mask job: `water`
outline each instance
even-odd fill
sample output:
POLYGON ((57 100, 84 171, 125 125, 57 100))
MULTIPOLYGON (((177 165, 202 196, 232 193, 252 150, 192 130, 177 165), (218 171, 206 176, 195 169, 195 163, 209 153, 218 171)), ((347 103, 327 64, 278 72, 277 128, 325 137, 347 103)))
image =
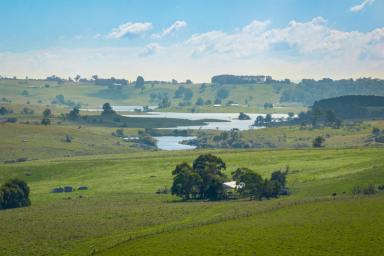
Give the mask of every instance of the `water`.
POLYGON ((184 140, 188 140, 196 138, 197 137, 191 136, 158 136, 160 137, 155 137, 158 141, 157 145, 159 149, 166 150, 190 150, 196 148, 195 146, 180 144, 180 142, 184 140))
MULTIPOLYGON (((164 128, 167 129, 194 129, 215 130, 228 131, 234 128, 241 130, 258 129, 263 127, 256 127, 252 126, 255 120, 258 115, 266 116, 266 114, 247 114, 252 119, 248 120, 238 120, 239 113, 189 113, 167 112, 151 112, 144 115, 123 115, 126 116, 142 117, 151 118, 177 118, 193 120, 210 119, 222 120, 227 122, 207 122, 207 125, 199 126, 177 126, 170 128, 164 128)), ((284 119, 289 116, 285 114, 272 114, 272 119, 278 119, 282 118, 284 119)))
MULTIPOLYGON (((154 118, 176 118, 193 120, 210 119, 222 120, 227 122, 207 122, 207 125, 199 126, 177 126, 163 129, 194 129, 213 130, 228 131, 235 128, 240 130, 259 129, 264 127, 256 127, 252 126, 255 120, 258 115, 266 116, 266 114, 247 114, 252 119, 248 120, 239 120, 238 117, 239 113, 190 113, 168 112, 149 112, 144 114, 126 115, 123 116, 154 118)), ((128 105, 126 106, 112 106, 113 109, 118 112, 132 112, 136 109, 143 109, 143 106, 128 105)), ((274 120, 285 119, 289 116, 286 114, 271 114, 274 120)), ((102 109, 84 109, 90 111, 99 111, 102 109)), ((157 109, 157 106, 148 106, 152 109, 157 109)))
MULTIPOLYGON (((117 112, 133 112, 137 109, 141 109, 139 110, 143 111, 144 107, 139 105, 129 105, 125 106, 112 106, 113 110, 115 110, 117 112)), ((89 111, 102 111, 102 110, 101 106, 100 108, 82 109, 80 110, 89 111)), ((156 106, 147 106, 151 109, 155 109, 158 107, 156 106)))

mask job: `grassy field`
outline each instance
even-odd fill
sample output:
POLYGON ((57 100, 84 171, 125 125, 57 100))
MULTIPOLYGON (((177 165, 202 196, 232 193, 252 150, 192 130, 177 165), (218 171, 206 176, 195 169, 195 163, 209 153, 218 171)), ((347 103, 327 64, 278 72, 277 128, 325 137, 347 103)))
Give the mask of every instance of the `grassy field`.
POLYGON ((161 234, 146 237, 129 242, 106 251, 100 255, 150 255, 154 252, 158 255, 377 255, 381 254, 384 238, 380 229, 384 228, 383 222, 377 220, 384 218, 384 195, 366 198, 351 198, 340 200, 323 201, 300 203, 286 207, 277 207, 252 216, 174 232, 165 232, 161 234))
MULTIPOLYGON (((17 124, 8 123, 0 125, 0 161, 9 160, 14 160, 18 158, 37 159, 44 159, 58 157, 68 157, 82 155, 107 154, 120 153, 128 153, 139 149, 133 148, 131 143, 125 142, 118 138, 111 135, 117 128, 91 127, 87 126, 55 125, 43 126, 45 125, 23 124, 17 124), (72 137, 72 143, 65 142, 66 134, 72 137)), ((126 135, 136 135, 139 129, 125 129, 126 135)))
POLYGON ((326 147, 340 147, 363 146, 372 145, 379 146, 383 143, 378 143, 370 142, 369 138, 372 136, 372 131, 373 127, 384 129, 384 121, 380 120, 375 120, 373 121, 360 122, 358 123, 346 122, 338 129, 323 126, 318 128, 307 127, 303 128, 296 126, 287 126, 275 127, 264 129, 260 129, 244 131, 242 135, 245 140, 253 140, 261 145, 266 144, 279 148, 284 147, 312 147, 312 140, 317 136, 322 136, 326 139, 324 145, 326 147))
POLYGON ((17 105, 47 106, 65 109, 69 106, 61 105, 52 106, 52 100, 58 95, 63 95, 65 99, 78 103, 84 108, 98 108, 107 101, 114 105, 153 105, 157 106, 158 102, 149 100, 152 93, 163 94, 167 94, 172 103, 171 107, 160 111, 190 112, 192 108, 197 112, 239 112, 244 111, 252 113, 287 113, 292 111, 297 113, 306 109, 301 104, 279 104, 280 94, 270 85, 265 84, 243 85, 232 85, 212 86, 208 84, 207 89, 200 91, 200 84, 194 84, 182 85, 192 90, 193 94, 190 106, 180 107, 177 105, 184 100, 174 98, 175 93, 180 85, 166 84, 146 84, 144 90, 136 89, 132 86, 127 86, 121 91, 114 92, 109 90, 104 86, 98 86, 91 83, 76 83, 68 82, 59 85, 55 82, 40 80, 0 80, 0 86, 1 96, 0 103, 7 105, 7 102, 1 102, 3 97, 17 105), (223 100, 222 107, 204 106, 195 106, 196 99, 201 98, 205 101, 209 100, 214 101, 217 91, 221 88, 226 88, 229 92, 229 96, 223 100), (279 107, 272 109, 264 110, 263 106, 267 101, 278 105, 279 107), (238 106, 225 106, 231 101, 240 105, 238 106), (27 90, 28 96, 22 93, 27 90), (44 87, 49 84, 49 88, 44 87))
POLYGON ((24 178, 31 187, 32 207, 0 211, 3 234, 13 234, 0 237, 0 248, 3 255, 87 255, 93 250, 104 255, 134 255, 187 254, 233 254, 237 244, 239 255, 249 255, 256 250, 275 255, 291 249, 298 254, 300 247, 308 254, 327 254, 333 249, 340 254, 344 252, 353 255, 361 255, 360 246, 375 254, 380 244, 382 195, 354 199, 350 192, 355 185, 384 184, 384 165, 381 161, 384 149, 378 148, 358 148, 353 149, 287 150, 258 150, 254 151, 234 150, 216 150, 211 152, 220 156, 227 164, 227 174, 239 167, 245 166, 255 170, 266 177, 273 171, 290 165, 292 171, 288 176, 288 185, 293 195, 274 200, 258 201, 243 200, 214 202, 177 202, 172 195, 155 195, 156 189, 171 185, 171 172, 175 165, 183 161, 190 162, 201 153, 207 151, 167 152, 133 152, 117 155, 99 155, 41 160, 12 164, 0 164, 0 183, 12 177, 24 178), (89 186, 89 190, 62 194, 48 193, 51 189, 60 185, 89 186), (165 242, 172 245, 174 252, 160 246, 165 242), (336 200, 331 197, 331 193, 337 193, 336 200), (304 242, 290 244, 297 239, 304 242), (354 223, 350 227, 345 223, 354 223), (334 223, 335 229, 329 229, 334 223))

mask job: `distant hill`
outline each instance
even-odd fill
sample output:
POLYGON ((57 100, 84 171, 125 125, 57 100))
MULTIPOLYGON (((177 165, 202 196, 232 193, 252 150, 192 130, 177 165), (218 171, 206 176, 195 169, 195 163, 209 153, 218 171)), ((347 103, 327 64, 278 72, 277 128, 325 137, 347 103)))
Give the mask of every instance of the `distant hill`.
POLYGON ((312 110, 317 110, 324 111, 331 110, 335 113, 337 117, 342 118, 384 118, 384 97, 382 96, 353 95, 346 95, 348 96, 343 96, 316 101, 313 105, 312 110))
POLYGON ((261 83, 265 83, 269 81, 273 81, 271 76, 261 75, 252 76, 248 76, 242 75, 244 76, 232 75, 225 74, 223 75, 218 75, 214 76, 211 78, 211 82, 217 84, 248 84, 261 83))
POLYGON ((330 98, 347 95, 371 95, 384 96, 384 80, 379 79, 365 78, 355 79, 357 80, 349 79, 334 80, 327 78, 325 78, 320 80, 304 79, 299 83, 297 85, 285 87, 280 96, 280 102, 300 102, 309 106, 318 100, 330 98))

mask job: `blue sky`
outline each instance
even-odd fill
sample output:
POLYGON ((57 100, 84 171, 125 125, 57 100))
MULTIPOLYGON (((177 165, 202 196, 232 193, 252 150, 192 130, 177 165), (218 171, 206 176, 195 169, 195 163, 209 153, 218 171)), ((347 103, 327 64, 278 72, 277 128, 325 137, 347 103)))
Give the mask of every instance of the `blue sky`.
POLYGON ((83 75, 90 76, 94 73, 106 76, 126 77, 132 79, 140 73, 151 79, 185 79, 206 80, 216 73, 231 73, 252 74, 267 73, 279 78, 288 77, 294 79, 305 77, 320 78, 324 76, 335 77, 384 76, 384 0, 280 0, 238 1, 220 0, 169 1, 67 0, 23 0, 1 0, 0 8, 0 74, 39 77, 54 74, 65 76, 83 75))

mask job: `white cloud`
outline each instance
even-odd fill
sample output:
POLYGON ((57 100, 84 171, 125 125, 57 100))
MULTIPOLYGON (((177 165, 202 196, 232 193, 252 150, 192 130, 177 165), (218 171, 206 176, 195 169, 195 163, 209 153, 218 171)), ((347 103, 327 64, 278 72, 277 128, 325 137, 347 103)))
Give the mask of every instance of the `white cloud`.
POLYGON ((357 58, 361 55, 363 55, 371 48, 382 49, 374 45, 384 45, 384 28, 377 29, 366 33, 354 31, 348 32, 334 29, 328 26, 327 21, 321 17, 316 17, 307 22, 290 21, 286 27, 265 30, 268 22, 260 22, 254 21, 240 30, 231 33, 227 33, 220 31, 212 31, 192 36, 184 43, 192 49, 192 56, 200 56, 212 54, 227 54, 233 57, 251 57, 263 55, 272 56, 278 54, 280 58, 286 58, 294 56, 303 59, 316 58, 317 60, 327 58, 332 58, 336 56, 348 58, 357 58))
POLYGON ((374 1, 375 0, 364 0, 361 4, 357 4, 357 5, 351 7, 350 10, 352 12, 359 12, 363 10, 367 5, 371 5, 374 1))
POLYGON ((0 52, 0 74, 8 76, 28 77, 44 77, 54 74, 65 77, 76 73, 89 77, 94 74, 104 77, 112 76, 133 79, 140 73, 148 80, 169 80, 173 78, 180 80, 190 78, 194 81, 208 81, 212 75, 222 73, 253 74, 268 74, 278 79, 288 78, 295 79, 300 79, 304 77, 320 78, 324 77, 341 78, 368 76, 384 78, 384 27, 365 32, 353 31, 345 31, 333 28, 323 17, 316 17, 308 21, 292 21, 282 27, 270 27, 269 22, 263 21, 253 21, 245 26, 230 32, 215 30, 193 35, 183 43, 176 43, 166 46, 153 43, 140 47, 114 47, 62 49, 50 49, 26 52, 0 52))
POLYGON ((265 21, 261 21, 255 20, 250 23, 242 28, 242 32, 247 33, 256 33, 264 31, 270 23, 270 21, 269 20, 265 21))
POLYGON ((172 34, 181 29, 186 27, 187 25, 188 24, 184 21, 175 21, 171 26, 163 30, 163 32, 159 34, 154 34, 153 37, 155 38, 159 38, 167 36, 172 34))
POLYGON ((153 24, 149 22, 141 23, 140 22, 134 23, 129 22, 124 24, 123 24, 118 27, 113 29, 111 33, 108 34, 107 38, 113 39, 117 39, 125 37, 136 36, 144 33, 148 31, 153 29, 153 24))
POLYGON ((150 56, 156 54, 161 48, 161 46, 159 44, 155 43, 149 43, 151 44, 147 44, 144 48, 139 54, 139 56, 145 57, 146 56, 150 56))

